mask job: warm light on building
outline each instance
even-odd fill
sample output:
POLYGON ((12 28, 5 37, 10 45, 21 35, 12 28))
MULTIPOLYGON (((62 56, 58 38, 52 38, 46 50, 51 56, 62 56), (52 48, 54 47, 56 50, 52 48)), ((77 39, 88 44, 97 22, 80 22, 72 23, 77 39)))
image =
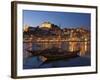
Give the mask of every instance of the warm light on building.
POLYGON ((79 55, 82 56, 86 54, 87 54, 88 51, 90 51, 90 31, 87 30, 83 28, 65 28, 63 29, 59 27, 61 26, 58 26, 49 22, 45 22, 40 25, 41 26, 34 27, 26 25, 25 25, 23 29, 26 32, 23 34, 27 35, 24 37, 24 42, 30 43, 29 44, 30 48, 31 46, 30 51, 32 48, 32 44, 35 43, 37 45, 39 45, 41 51, 42 50, 47 49, 48 47, 48 49, 53 47, 62 48, 67 51, 67 50, 69 51, 73 51, 71 52, 75 51, 80 50, 79 55), (45 34, 42 34, 43 33, 45 34))
POLYGON ((40 28, 51 28, 52 26, 53 25, 49 22, 45 22, 41 24, 40 28))
POLYGON ((29 27, 27 26, 29 25, 25 25, 24 27, 24 31, 27 32, 29 27))

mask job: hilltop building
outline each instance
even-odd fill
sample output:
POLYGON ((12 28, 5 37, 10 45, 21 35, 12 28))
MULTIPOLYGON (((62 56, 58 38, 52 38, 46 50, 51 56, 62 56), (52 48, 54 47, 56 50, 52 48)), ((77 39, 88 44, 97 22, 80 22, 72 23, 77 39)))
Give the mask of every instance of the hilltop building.
POLYGON ((48 29, 52 28, 52 24, 49 22, 45 22, 41 24, 40 27, 41 28, 48 29))

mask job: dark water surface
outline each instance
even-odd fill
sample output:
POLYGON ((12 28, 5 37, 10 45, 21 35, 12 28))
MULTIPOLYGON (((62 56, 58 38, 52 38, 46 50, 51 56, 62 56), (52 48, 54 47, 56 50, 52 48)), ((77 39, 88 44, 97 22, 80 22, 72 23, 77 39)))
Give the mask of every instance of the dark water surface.
POLYGON ((71 43, 70 41, 70 45, 67 41, 67 43, 60 43, 62 44, 52 43, 53 44, 49 43, 44 43, 46 44, 42 43, 35 43, 37 44, 33 43, 24 43, 23 46, 23 69, 32 69, 36 68, 34 69, 39 68, 48 68, 63 67, 68 67, 83 66, 90 66, 91 64, 90 49, 90 43, 86 42, 81 42, 80 44, 76 44, 79 42, 75 43, 77 42, 73 42, 71 43), (42 49, 50 47, 51 47, 53 46, 57 46, 63 48, 64 50, 68 49, 66 50, 71 50, 80 49, 80 51, 79 56, 75 57, 75 58, 60 60, 44 62, 40 59, 39 58, 38 56, 32 56, 30 57, 31 54, 26 51, 26 49, 34 50, 38 49, 42 49))
POLYGON ((41 68, 49 68, 62 67, 69 67, 82 66, 90 66, 90 58, 88 57, 82 57, 78 56, 78 57, 72 59, 66 60, 68 59, 63 60, 51 61, 45 62, 41 61, 38 57, 32 57, 24 59, 23 69, 24 67, 24 69, 28 69, 41 68))

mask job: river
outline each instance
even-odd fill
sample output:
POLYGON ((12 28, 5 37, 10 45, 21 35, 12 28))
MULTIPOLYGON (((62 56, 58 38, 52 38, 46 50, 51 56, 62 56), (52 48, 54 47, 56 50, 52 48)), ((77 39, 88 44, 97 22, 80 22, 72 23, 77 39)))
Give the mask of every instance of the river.
POLYGON ((91 64, 91 56, 90 43, 89 41, 81 42, 73 42, 69 41, 71 42, 67 42, 51 43, 47 43, 49 42, 44 43, 38 42, 40 43, 23 43, 23 69, 27 69, 42 68, 47 68, 62 67, 68 67, 83 66, 90 66, 91 64), (31 56, 32 54, 27 52, 26 50, 28 49, 29 50, 43 50, 47 48, 53 48, 51 47, 55 47, 62 48, 64 50, 70 51, 74 51, 80 49, 80 52, 77 54, 80 55, 74 58, 72 58, 68 60, 67 59, 52 61, 44 62, 37 56, 31 56))

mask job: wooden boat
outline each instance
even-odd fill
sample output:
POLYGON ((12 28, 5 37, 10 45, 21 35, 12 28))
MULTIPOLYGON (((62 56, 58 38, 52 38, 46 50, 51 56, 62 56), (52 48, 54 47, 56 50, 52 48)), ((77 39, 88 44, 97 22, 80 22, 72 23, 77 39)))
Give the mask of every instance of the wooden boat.
MULTIPOLYGON (((48 60, 49 61, 54 60, 67 59, 73 58, 78 56, 78 54, 76 54, 80 51, 78 50, 74 51, 60 51, 62 52, 56 51, 56 53, 51 53, 41 54, 40 57, 42 61, 47 61, 48 60)), ((44 53, 46 52, 44 51, 43 51, 44 53)))
POLYGON ((79 56, 76 54, 79 53, 80 50, 72 51, 67 51, 60 49, 62 48, 57 48, 53 47, 53 48, 42 50, 44 51, 36 51, 38 52, 34 51, 29 51, 28 49, 28 52, 30 52, 34 55, 32 56, 39 56, 39 57, 42 61, 46 61, 49 60, 47 61, 56 60, 63 59, 67 59, 79 56))
POLYGON ((28 52, 32 54, 32 56, 36 56, 40 55, 41 50, 31 51, 33 50, 25 50, 28 52))

